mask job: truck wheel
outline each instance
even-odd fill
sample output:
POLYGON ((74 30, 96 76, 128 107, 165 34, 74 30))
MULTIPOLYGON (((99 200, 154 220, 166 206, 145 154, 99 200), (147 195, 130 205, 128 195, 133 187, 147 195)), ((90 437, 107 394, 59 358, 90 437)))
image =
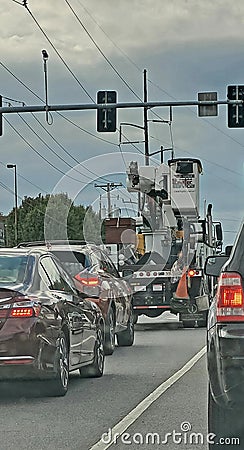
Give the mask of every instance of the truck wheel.
POLYGON ((128 321, 126 330, 121 332, 117 333, 117 340, 118 346, 132 346, 134 341, 134 330, 133 313, 132 308, 130 314, 128 321))
POLYGON ((213 433, 217 436, 211 439, 212 443, 209 446, 209 450, 216 450, 220 448, 220 447, 224 449, 244 448, 244 442, 243 419, 241 408, 236 408, 234 407, 230 409, 226 407, 222 407, 216 403, 212 396, 210 388, 209 387, 208 406, 208 434, 213 433), (237 446, 237 441, 239 438, 239 443, 237 446))

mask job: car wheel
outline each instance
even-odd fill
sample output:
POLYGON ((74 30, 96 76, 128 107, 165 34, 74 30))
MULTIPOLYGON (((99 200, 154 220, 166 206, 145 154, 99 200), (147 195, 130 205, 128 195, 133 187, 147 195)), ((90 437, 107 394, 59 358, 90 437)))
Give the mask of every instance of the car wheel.
POLYGON ((67 393, 69 380, 69 352, 66 338, 63 332, 61 332, 60 336, 57 341, 55 354, 54 359, 54 365, 55 379, 51 381, 51 391, 52 395, 57 396, 63 396, 67 393))
POLYGON ((244 448, 243 414, 241 408, 228 408, 225 406, 221 406, 216 403, 211 393, 210 387, 209 386, 208 409, 208 434, 212 433, 217 436, 213 438, 211 436, 212 443, 209 443, 209 450, 215 450, 220 448, 225 449, 244 448), (237 441, 239 438, 239 443, 237 446, 237 441))
POLYGON ((134 329, 133 312, 131 308, 126 330, 121 332, 117 333, 117 342, 119 346, 132 346, 134 341, 134 329))
POLYGON ((105 326, 105 334, 104 347, 104 351, 105 355, 112 355, 114 351, 115 347, 115 322, 114 311, 111 307, 110 309, 106 319, 105 326))
POLYGON ((93 363, 83 367, 79 369, 80 375, 82 378, 93 377, 100 377, 103 375, 104 367, 104 357, 105 355, 104 351, 103 334, 101 329, 98 329, 97 338, 97 339, 94 350, 94 358, 93 363))

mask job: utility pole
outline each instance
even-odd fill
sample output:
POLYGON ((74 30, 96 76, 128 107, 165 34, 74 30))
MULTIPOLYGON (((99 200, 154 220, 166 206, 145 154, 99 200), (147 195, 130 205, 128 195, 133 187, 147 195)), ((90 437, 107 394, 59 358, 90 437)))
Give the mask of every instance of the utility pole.
MULTIPOLYGON (((148 108, 146 107, 144 107, 144 127, 145 147, 145 165, 149 165, 149 145, 148 126, 148 108)), ((147 71, 148 70, 144 69, 143 79, 144 95, 144 103, 147 103, 147 97, 148 99, 147 90, 147 71)))
POLYGON ((107 195, 108 211, 108 218, 112 217, 111 216, 111 210, 112 212, 111 203, 111 194, 110 196, 111 190, 112 190, 118 187, 121 187, 122 185, 122 183, 111 183, 109 182, 105 184, 97 184, 97 183, 93 186, 100 188, 102 188, 106 193, 107 191, 107 195))
POLYGON ((15 231, 15 243, 17 246, 18 242, 18 210, 17 212, 18 205, 17 200, 18 196, 17 189, 17 165, 15 164, 7 164, 6 168, 7 167, 9 169, 14 169, 14 194, 15 200, 14 205, 15 203, 14 212, 15 231))

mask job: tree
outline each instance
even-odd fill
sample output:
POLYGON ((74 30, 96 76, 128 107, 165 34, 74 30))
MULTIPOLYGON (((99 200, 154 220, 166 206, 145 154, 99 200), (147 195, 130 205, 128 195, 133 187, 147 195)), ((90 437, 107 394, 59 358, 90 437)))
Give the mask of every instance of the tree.
MULTIPOLYGON (((18 217, 18 242, 58 239, 81 240, 85 239, 89 241, 96 242, 102 241, 99 237, 101 225, 99 222, 98 214, 91 209, 93 208, 87 208, 81 205, 74 205, 72 201, 65 192, 58 194, 44 196, 40 194, 35 198, 25 196, 17 211, 18 217), (83 233, 83 227, 84 222, 88 226, 89 232, 83 233)), ((9 246, 15 245, 14 224, 14 210, 12 210, 7 217, 6 221, 7 237, 7 241, 9 246)))

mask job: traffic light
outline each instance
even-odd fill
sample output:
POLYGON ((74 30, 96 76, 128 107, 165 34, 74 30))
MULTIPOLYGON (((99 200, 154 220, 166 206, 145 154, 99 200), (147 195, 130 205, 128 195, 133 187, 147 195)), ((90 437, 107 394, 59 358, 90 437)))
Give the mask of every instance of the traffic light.
MULTIPOLYGON (((228 128, 244 127, 244 105, 242 104, 232 105, 234 104, 229 104, 228 107, 228 128)), ((228 86, 227 89, 227 99, 230 100, 244 100, 244 86, 242 85, 240 86, 228 86)))
MULTIPOLYGON (((100 132, 115 132, 117 127, 116 126, 116 108, 113 108, 109 109, 97 109, 97 131, 100 132)), ((101 91, 97 92, 97 104, 110 103, 116 103, 117 101, 117 92, 115 91, 101 91)))
MULTIPOLYGON (((4 135, 3 134, 3 120, 2 113, 0 113, 0 136, 4 135)), ((2 107, 2 97, 0 94, 0 107, 2 107)))

